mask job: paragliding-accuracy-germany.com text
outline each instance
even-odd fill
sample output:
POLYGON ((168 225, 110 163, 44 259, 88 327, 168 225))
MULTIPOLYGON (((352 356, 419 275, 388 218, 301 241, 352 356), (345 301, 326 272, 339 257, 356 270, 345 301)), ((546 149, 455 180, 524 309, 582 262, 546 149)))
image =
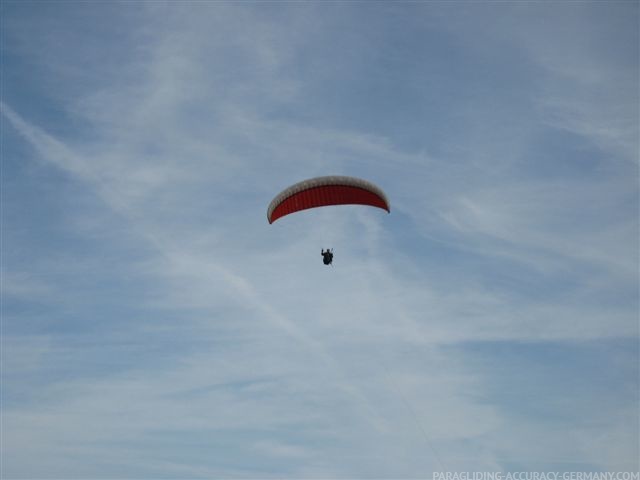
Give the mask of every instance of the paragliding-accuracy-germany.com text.
POLYGON ((640 472, 581 472, 577 471, 575 472, 434 472, 433 476, 433 480, 640 480, 640 472))

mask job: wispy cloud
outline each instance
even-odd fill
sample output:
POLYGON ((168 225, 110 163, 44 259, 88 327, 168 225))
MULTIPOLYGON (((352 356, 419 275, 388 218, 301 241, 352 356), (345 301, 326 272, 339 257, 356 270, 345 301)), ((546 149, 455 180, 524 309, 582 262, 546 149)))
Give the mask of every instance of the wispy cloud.
MULTIPOLYGON (((544 34, 544 12, 536 8, 417 5, 388 6, 191 3, 189 7, 145 2, 121 9, 83 5, 41 16, 12 6, 5 47, 24 60, 12 60, 18 79, 31 72, 27 58, 52 80, 35 88, 55 112, 47 115, 24 99, 30 89, 10 79, 2 103, 5 173, 14 186, 2 198, 13 214, 3 220, 3 308, 3 473, 10 477, 199 478, 416 478, 436 470, 581 469, 637 469, 633 451, 637 416, 633 363, 637 356, 637 164, 628 161, 637 142, 629 127, 638 126, 626 99, 635 95, 625 57, 609 65, 553 22, 544 34), (265 208, 273 195, 295 180, 328 173, 362 175, 380 184, 391 197, 392 215, 356 208, 309 211, 268 226, 265 208), (82 26, 107 15, 119 26, 88 33, 82 26), (323 268, 319 253, 323 247, 336 248, 335 267, 323 268), (611 379, 594 373, 593 358, 621 374, 611 379), (492 33, 468 11, 498 19, 492 33), (39 174, 53 184, 49 190, 37 189, 39 174), (34 212, 14 214, 26 200, 34 212), (556 52, 546 37, 564 46, 556 52)), ((587 36, 596 24, 610 32, 610 26, 582 13, 569 30, 587 36)), ((602 51, 611 52, 620 40, 613 36, 602 51)), ((573 8, 564 4, 556 12, 565 19, 573 8)))

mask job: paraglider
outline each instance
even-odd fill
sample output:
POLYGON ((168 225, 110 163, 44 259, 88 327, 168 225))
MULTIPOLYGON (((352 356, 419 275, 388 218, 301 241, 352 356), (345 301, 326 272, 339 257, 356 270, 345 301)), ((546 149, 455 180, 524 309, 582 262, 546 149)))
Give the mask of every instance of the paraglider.
POLYGON ((377 207, 390 212, 390 207, 386 195, 379 187, 368 181, 354 177, 342 176, 323 176, 302 181, 288 187, 281 192, 273 199, 268 208, 267 217, 270 224, 282 217, 302 210, 324 206, 356 204, 377 207))
MULTIPOLYGON (((268 207, 267 218, 270 224, 287 215, 308 209, 320 207, 340 205, 362 205, 380 208, 390 213, 389 201, 381 188, 368 181, 358 178, 346 176, 321 176, 299 182, 288 187, 274 197, 268 207)), ((323 261, 324 265, 331 265, 333 260, 333 249, 322 250, 323 261)))

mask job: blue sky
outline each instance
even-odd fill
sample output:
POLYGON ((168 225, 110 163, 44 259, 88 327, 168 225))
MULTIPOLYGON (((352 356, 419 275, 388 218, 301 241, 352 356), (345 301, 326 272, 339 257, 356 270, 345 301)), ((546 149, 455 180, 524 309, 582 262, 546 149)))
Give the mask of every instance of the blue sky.
POLYGON ((639 424, 638 2, 37 2, 5 0, 2 4, 2 477, 8 479, 311 478, 333 479, 426 478, 443 471, 638 471, 639 424), (383 187, 391 202, 391 214, 364 207, 319 208, 267 224, 266 206, 281 189, 305 178, 330 174, 361 176, 383 187), (318 252, 334 247, 334 266, 326 269, 318 252))

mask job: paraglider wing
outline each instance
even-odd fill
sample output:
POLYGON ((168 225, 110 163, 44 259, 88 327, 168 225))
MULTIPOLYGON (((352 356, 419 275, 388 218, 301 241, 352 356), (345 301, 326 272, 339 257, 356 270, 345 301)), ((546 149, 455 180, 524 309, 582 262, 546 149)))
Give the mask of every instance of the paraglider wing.
POLYGON ((310 179, 297 183, 287 188, 277 195, 269 205, 267 215, 269 223, 272 223, 280 217, 303 210, 322 206, 356 204, 377 207, 390 212, 389 203, 386 196, 382 190, 372 183, 355 177, 339 176, 325 176, 310 179))

